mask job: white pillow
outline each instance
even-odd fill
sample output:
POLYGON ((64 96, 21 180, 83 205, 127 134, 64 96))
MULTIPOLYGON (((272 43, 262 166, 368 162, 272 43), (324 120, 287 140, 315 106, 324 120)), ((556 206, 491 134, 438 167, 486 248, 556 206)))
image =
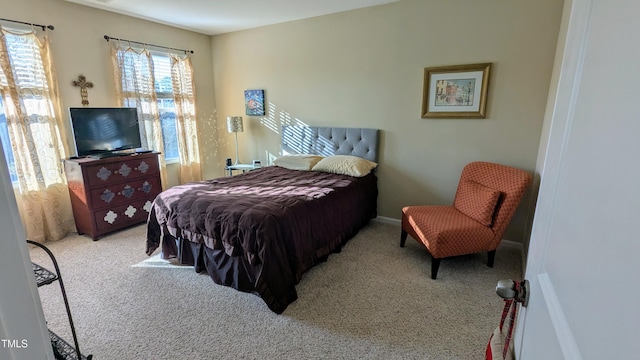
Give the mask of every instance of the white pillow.
POLYGON ((311 170, 323 157, 318 155, 302 154, 297 154, 295 155, 288 155, 282 156, 277 158, 273 161, 274 165, 294 170, 311 170))
POLYGON ((312 169, 313 171, 317 171, 333 173, 347 175, 355 177, 361 177, 370 173, 377 165, 377 163, 359 157, 347 155, 334 155, 332 156, 326 157, 319 161, 312 169))

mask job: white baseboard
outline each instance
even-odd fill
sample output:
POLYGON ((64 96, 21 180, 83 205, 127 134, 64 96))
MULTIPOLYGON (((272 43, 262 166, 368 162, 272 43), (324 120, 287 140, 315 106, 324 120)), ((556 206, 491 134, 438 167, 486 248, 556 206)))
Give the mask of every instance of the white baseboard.
POLYGON ((500 242, 500 246, 502 246, 512 248, 516 248, 522 250, 522 244, 519 242, 514 241, 505 239, 504 239, 500 242))
POLYGON ((372 220, 374 221, 388 224, 397 225, 401 225, 401 220, 399 219, 392 218, 380 216, 377 216, 377 217, 372 220))

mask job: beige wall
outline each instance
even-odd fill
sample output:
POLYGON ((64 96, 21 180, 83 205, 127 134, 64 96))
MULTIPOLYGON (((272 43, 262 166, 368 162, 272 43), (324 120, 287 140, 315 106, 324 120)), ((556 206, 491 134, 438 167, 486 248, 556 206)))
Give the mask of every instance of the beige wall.
MULTIPOLYGON (((562 7, 562 1, 508 2, 496 0, 469 1, 403 0, 396 3, 211 37, 59 0, 0 0, 2 17, 56 26, 51 36, 63 107, 80 106, 79 90, 69 84, 81 73, 96 85, 89 92, 90 106, 115 106, 115 101, 108 47, 104 35, 193 50, 204 177, 223 176, 221 159, 234 156, 234 139, 225 129, 225 116, 244 114, 243 89, 265 89, 269 109, 266 117, 245 117, 245 132, 239 135, 241 160, 261 159, 265 163, 279 152, 279 128, 284 122, 326 126, 371 127, 383 130, 379 171, 379 215, 399 219, 401 206, 428 203, 446 204, 452 201, 460 171, 464 164, 476 160, 493 161, 534 171, 562 7), (424 67, 478 62, 493 62, 486 119, 425 120, 420 118, 424 67), (216 153, 217 143, 222 150, 216 153)), ((523 240, 528 196, 504 237, 517 241, 523 240)), ((170 168, 170 186, 177 183, 174 169, 170 168)))
MULTIPOLYGON (((244 115, 243 89, 265 89, 268 112, 265 117, 245 117, 245 132, 239 135, 242 160, 260 159, 267 162, 268 154, 279 154, 278 128, 285 123, 301 123, 318 126, 370 127, 383 130, 379 171, 379 215, 398 219, 402 206, 414 204, 448 204, 452 202, 461 169, 466 163, 476 160, 492 161, 534 171, 562 9, 562 1, 546 0, 533 2, 490 0, 475 1, 404 0, 397 3, 216 36, 212 38, 216 104, 221 119, 229 115, 244 115), (424 67, 474 63, 493 62, 486 119, 420 119, 424 67)), ((525 229, 529 196, 524 201, 504 238, 521 242, 525 229)), ((233 157, 233 138, 224 132, 224 123, 219 122, 221 139, 230 142, 221 156, 233 157)))
MULTIPOLYGON (((211 45, 209 36, 183 30, 60 0, 0 0, 1 17, 20 21, 54 25, 55 30, 50 33, 54 63, 57 72, 62 105, 65 117, 67 107, 82 106, 79 89, 70 85, 81 73, 94 84, 88 95, 91 106, 117 106, 115 99, 115 88, 108 44, 103 37, 104 35, 171 47, 195 50, 192 58, 196 80, 197 106, 201 141, 205 144, 216 143, 214 128, 211 118, 215 115, 214 110, 213 81, 211 55, 211 45)), ((203 172, 209 177, 213 177, 218 161, 214 149, 210 146, 202 149, 203 172)), ((178 182, 175 167, 168 166, 170 186, 178 182)), ((9 23, 3 22, 3 26, 16 26, 9 23)))

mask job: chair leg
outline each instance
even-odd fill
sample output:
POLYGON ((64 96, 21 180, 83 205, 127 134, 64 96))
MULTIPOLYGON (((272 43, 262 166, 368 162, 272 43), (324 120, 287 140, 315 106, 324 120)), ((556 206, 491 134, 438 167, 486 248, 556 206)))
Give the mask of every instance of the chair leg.
POLYGON ((431 265, 431 278, 435 280, 437 276, 437 274, 439 267, 441 259, 432 257, 431 260, 432 260, 431 265))
POLYGON ((401 231, 400 247, 404 247, 408 234, 403 228, 401 231))
POLYGON ((487 263, 488 267, 493 267, 494 263, 496 250, 493 250, 488 252, 488 261, 487 263))

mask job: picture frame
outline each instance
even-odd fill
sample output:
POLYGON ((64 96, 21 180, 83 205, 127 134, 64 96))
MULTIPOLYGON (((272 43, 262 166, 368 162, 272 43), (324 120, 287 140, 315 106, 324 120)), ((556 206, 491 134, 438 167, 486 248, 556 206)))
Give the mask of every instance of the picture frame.
POLYGON ((423 97, 421 118, 485 118, 491 63, 476 63, 478 64, 455 65, 451 66, 429 67, 424 69, 424 80, 423 97))
POLYGON ((264 95, 264 90, 260 89, 256 89, 252 90, 244 90, 245 102, 245 109, 246 115, 251 116, 265 116, 264 95))

